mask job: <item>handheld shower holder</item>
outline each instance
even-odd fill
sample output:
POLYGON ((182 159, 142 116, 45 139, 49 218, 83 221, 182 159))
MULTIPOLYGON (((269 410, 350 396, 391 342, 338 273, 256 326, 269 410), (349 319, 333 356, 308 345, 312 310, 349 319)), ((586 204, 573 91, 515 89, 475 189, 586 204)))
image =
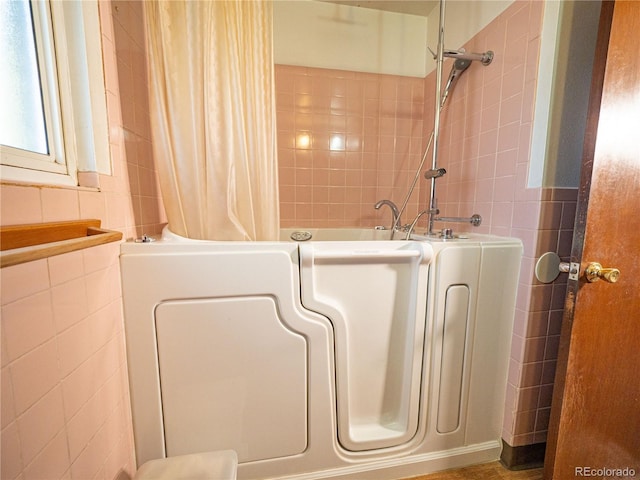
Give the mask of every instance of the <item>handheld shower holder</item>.
POLYGON ((443 52, 443 57, 467 60, 474 61, 479 61, 485 66, 490 65, 494 57, 494 52, 490 50, 482 53, 467 53, 464 49, 456 50, 451 50, 445 49, 443 52))
POLYGON ((446 174, 446 169, 442 168, 438 168, 434 169, 431 169, 424 172, 424 178, 427 179, 432 179, 439 178, 446 174))

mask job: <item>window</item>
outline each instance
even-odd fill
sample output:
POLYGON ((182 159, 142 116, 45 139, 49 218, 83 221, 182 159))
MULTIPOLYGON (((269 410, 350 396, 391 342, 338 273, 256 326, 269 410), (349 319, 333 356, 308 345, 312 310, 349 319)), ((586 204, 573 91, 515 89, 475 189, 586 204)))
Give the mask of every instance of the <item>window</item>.
MULTIPOLYGON (((7 67, 0 70, 0 89, 2 93, 4 106, 0 112, 0 142, 3 146, 2 164, 43 171, 68 174, 60 131, 61 124, 57 81, 58 77, 54 51, 49 47, 53 45, 49 12, 38 8, 33 8, 27 0, 4 2, 0 6, 0 32, 5 59, 2 63, 7 67)), ((46 9, 47 4, 39 4, 46 9)))
POLYGON ((2 98, 0 112, 0 154, 2 179, 52 184, 77 185, 77 171, 110 174, 110 168, 106 104, 102 63, 98 11, 97 2, 50 2, 42 0, 15 0, 0 3, 0 94, 2 98))

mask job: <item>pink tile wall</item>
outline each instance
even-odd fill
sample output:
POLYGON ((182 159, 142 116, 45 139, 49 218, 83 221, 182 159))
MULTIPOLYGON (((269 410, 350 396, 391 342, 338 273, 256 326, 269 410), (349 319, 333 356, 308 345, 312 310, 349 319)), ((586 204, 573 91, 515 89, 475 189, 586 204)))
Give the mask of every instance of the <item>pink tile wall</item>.
POLYGON ((114 478, 121 472, 132 473, 134 467, 121 308, 119 271, 117 261, 119 244, 108 244, 101 246, 6 268, 0 271, 2 286, 2 478, 46 479, 63 478, 81 479, 92 478, 114 478))
POLYGON ((99 2, 105 23, 103 30, 103 47, 105 59, 111 66, 106 77, 112 129, 112 153, 116 175, 107 179, 114 180, 117 193, 109 200, 122 207, 122 213, 129 207, 134 218, 126 218, 128 224, 136 227, 126 232, 129 238, 146 234, 160 233, 166 219, 152 153, 148 96, 148 81, 146 71, 146 53, 144 35, 144 19, 141 1, 113 1, 109 2, 99 2))
MULTIPOLYGON (((121 300, 118 244, 110 244, 5 268, 0 271, 2 320, 1 371, 1 470, 3 479, 103 478, 108 479, 132 477, 135 469, 125 352, 121 300)), ((100 6, 113 176, 100 176, 100 189, 72 188, 49 188, 45 186, 1 184, 1 224, 5 225, 88 218, 100 218, 104 227, 122 231, 126 237, 158 232, 165 221, 151 156, 144 61, 142 8, 139 2, 102 2, 100 6)))
MULTIPOLYGON (((380 199, 392 199, 400 206, 422 155, 424 94, 423 80, 418 78, 277 65, 276 72, 278 150, 282 226, 329 227, 391 225, 391 214, 387 208, 377 212, 372 206, 380 199)), ((417 213, 418 196, 416 191, 403 218, 407 220, 417 213)))
POLYGON ((556 189, 546 188, 541 190, 541 200, 539 204, 537 229, 525 249, 517 301, 507 392, 507 399, 503 430, 503 437, 510 445, 515 446, 544 442, 546 438, 564 302, 566 288, 567 274, 562 274, 552 284, 541 284, 534 276, 535 262, 540 255, 548 251, 557 252, 562 259, 569 260, 575 216, 577 193, 576 189, 556 189))
MULTIPOLYGON (((495 53, 494 61, 486 67, 476 62, 460 77, 442 113, 439 162, 448 172, 437 184, 438 206, 444 216, 468 216, 478 212, 483 218, 483 225, 474 231, 504 235, 512 235, 521 231, 526 238, 536 231, 540 194, 539 189, 528 189, 526 183, 529 164, 533 111, 543 2, 517 1, 465 45, 467 51, 480 52, 491 50, 495 53)), ((443 77, 448 75, 450 63, 445 65, 443 77)))

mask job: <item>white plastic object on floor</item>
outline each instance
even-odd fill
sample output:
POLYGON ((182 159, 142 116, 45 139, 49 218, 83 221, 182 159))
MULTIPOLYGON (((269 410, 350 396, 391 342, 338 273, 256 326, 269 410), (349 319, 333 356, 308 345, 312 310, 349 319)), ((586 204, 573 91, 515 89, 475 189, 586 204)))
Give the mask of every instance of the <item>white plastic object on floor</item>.
POLYGON ((236 480, 237 464, 237 456, 234 450, 223 450, 203 453, 184 455, 148 461, 136 473, 134 480, 236 480))

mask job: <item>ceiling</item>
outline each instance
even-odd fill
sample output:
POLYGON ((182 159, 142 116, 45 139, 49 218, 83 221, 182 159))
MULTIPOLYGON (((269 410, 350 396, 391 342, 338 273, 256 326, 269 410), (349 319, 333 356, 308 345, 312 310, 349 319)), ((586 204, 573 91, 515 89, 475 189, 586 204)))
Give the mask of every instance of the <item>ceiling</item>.
POLYGON ((425 17, 429 15, 434 7, 438 5, 438 0, 320 0, 325 2, 359 7, 386 11, 406 14, 417 15, 425 17))

